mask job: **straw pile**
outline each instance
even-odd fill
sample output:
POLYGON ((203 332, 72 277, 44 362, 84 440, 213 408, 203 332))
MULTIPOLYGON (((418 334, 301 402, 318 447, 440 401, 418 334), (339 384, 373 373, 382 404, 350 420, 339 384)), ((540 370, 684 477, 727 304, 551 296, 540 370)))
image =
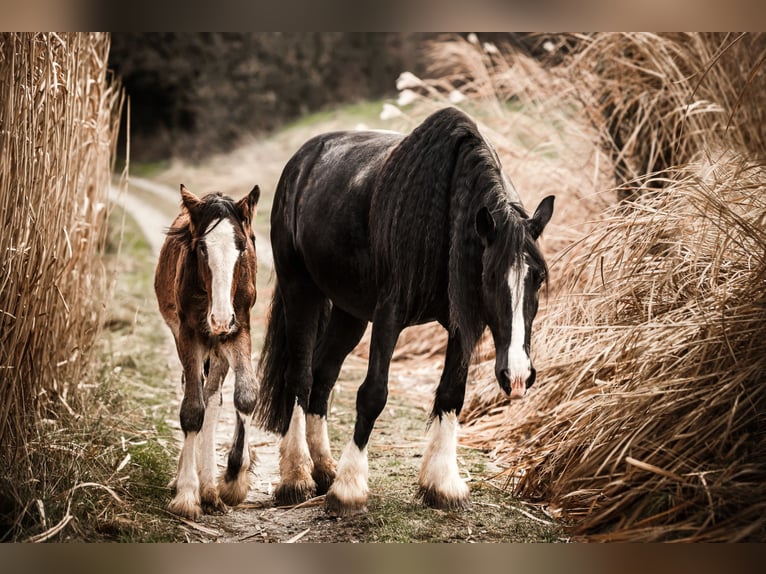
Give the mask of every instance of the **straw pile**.
POLYGON ((122 97, 121 90, 107 74, 108 34, 26 34, 0 33, 0 229, 0 420, 0 444, 8 448, 1 454, 13 457, 26 442, 27 435, 45 406, 53 402, 68 409, 87 363, 88 354, 98 331, 105 298, 105 276, 97 256, 103 246, 106 218, 105 207, 110 180, 122 97))
POLYGON ((463 76, 460 92, 469 96, 459 104, 481 118, 510 144, 521 122, 507 128, 496 117, 513 118, 507 102, 517 102, 532 124, 545 123, 546 114, 558 106, 557 131, 535 125, 532 131, 548 133, 542 144, 528 146, 526 156, 514 145, 498 145, 501 158, 526 203, 533 208, 546 178, 557 197, 556 214, 542 241, 552 271, 549 297, 543 296, 533 338, 533 356, 539 379, 526 401, 509 405, 499 392, 492 373, 492 352, 480 357, 471 374, 461 442, 494 452, 516 495, 543 500, 572 524, 573 532, 589 540, 669 540, 714 541, 763 540, 766 535, 766 199, 762 94, 766 93, 766 40, 763 35, 675 34, 598 34, 563 38, 571 50, 552 71, 518 56, 501 56, 490 47, 457 40, 435 52, 443 55, 441 73, 449 79, 436 96, 420 88, 424 98, 444 102, 463 76), (456 56, 472 50, 473 62, 492 60, 481 83, 496 92, 468 91, 483 76, 456 56), (560 146, 575 141, 580 151, 560 146), (593 177, 576 176, 577 157, 580 171, 593 177), (616 203, 621 196, 634 201, 616 203))

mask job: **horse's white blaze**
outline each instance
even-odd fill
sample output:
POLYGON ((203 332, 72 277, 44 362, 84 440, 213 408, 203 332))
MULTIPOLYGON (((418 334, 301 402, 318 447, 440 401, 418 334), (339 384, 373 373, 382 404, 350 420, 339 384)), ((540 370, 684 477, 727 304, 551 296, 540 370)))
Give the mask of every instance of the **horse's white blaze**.
POLYGON ((234 229, 230 221, 224 219, 219 222, 215 222, 206 230, 205 239, 211 276, 211 305, 208 319, 212 332, 228 332, 234 313, 232 298, 232 290, 234 269, 240 254, 236 246, 234 229))
POLYGON ((368 495, 368 460, 366 447, 360 450, 352 438, 345 448, 338 464, 336 478, 331 488, 334 495, 341 501, 349 503, 360 502, 366 502, 368 495))
POLYGON ((525 384, 531 373, 531 361, 524 347, 525 337, 524 305, 525 287, 525 279, 528 272, 528 265, 524 263, 520 265, 512 265, 508 274, 508 283, 512 296, 512 313, 511 340, 508 351, 508 366, 511 383, 511 397, 517 397, 524 396, 525 384))
POLYGON ((442 414, 441 418, 434 418, 428 433, 428 445, 425 452, 419 478, 419 483, 422 488, 435 490, 444 497, 455 500, 467 497, 469 490, 465 482, 460 478, 456 458, 457 436, 459 425, 455 411, 442 414))
POLYGON ((327 429, 327 424, 326 417, 314 414, 308 414, 306 418, 307 441, 312 460, 317 461, 327 457, 331 458, 330 444, 327 429))

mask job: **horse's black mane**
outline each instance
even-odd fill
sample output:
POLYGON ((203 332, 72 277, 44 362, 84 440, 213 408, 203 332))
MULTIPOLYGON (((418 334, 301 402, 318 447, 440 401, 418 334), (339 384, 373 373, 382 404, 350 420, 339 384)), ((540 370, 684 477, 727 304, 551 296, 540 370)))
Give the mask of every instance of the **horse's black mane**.
MULTIPOLYGON (((242 221, 237 209, 235 200, 219 192, 212 192, 202 197, 200 205, 195 210, 195 231, 197 239, 202 237, 212 222, 221 220, 225 218, 237 222, 242 221)), ((185 224, 178 227, 171 227, 165 231, 168 236, 178 240, 184 244, 190 246, 194 238, 191 227, 191 222, 187 221, 185 224)))
POLYGON ((471 119, 457 109, 447 108, 431 115, 392 151, 378 178, 372 202, 370 230, 376 256, 376 275, 387 278, 397 302, 408 305, 404 312, 409 320, 415 320, 436 301, 445 287, 449 289, 450 331, 461 331, 466 344, 473 345, 481 334, 484 324, 477 290, 482 286, 482 273, 506 273, 510 262, 520 263, 526 257, 528 265, 546 269, 543 257, 522 221, 529 217, 522 206, 512 202, 506 191, 496 153, 486 142, 471 119), (475 230, 476 215, 481 207, 486 207, 495 220, 497 241, 482 262, 482 242, 475 230), (448 286, 438 282, 448 271, 448 286))

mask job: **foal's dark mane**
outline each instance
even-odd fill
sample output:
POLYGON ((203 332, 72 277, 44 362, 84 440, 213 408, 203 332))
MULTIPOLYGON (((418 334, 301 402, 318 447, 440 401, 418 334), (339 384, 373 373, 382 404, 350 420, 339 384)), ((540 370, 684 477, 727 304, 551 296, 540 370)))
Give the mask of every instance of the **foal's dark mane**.
POLYGON ((372 201, 370 228, 377 278, 386 278, 396 301, 407 306, 405 312, 407 320, 417 321, 436 302, 446 286, 449 296, 449 327, 451 332, 460 331, 465 344, 472 347, 481 335, 485 325, 479 297, 483 274, 506 274, 510 261, 519 264, 526 259, 529 265, 544 270, 545 264, 541 252, 522 221, 529 217, 521 205, 512 202, 506 191, 497 157, 468 116, 453 107, 432 114, 392 151, 378 177, 372 201), (484 259, 482 242, 475 229, 476 214, 485 206, 493 218, 496 226, 495 241, 484 259), (444 284, 445 271, 448 277, 448 285, 444 284))
POLYGON ((211 223, 226 218, 236 222, 241 222, 241 217, 237 209, 235 200, 218 192, 213 192, 202 197, 200 205, 196 208, 196 230, 192 232, 190 220, 178 227, 172 227, 166 230, 166 234, 186 246, 191 247, 193 239, 203 237, 211 223))

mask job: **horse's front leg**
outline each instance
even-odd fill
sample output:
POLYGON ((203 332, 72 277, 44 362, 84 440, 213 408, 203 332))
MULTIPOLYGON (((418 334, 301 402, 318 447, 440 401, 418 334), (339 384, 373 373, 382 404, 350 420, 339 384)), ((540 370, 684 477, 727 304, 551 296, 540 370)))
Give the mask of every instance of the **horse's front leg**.
POLYGON ((368 470, 367 445, 375 422, 386 404, 389 367, 394 348, 402 327, 390 309, 383 311, 376 311, 372 329, 369 364, 366 378, 358 390, 356 403, 357 413, 353 438, 344 449, 338 464, 336 478, 326 496, 325 505, 329 514, 341 516, 365 511, 369 494, 368 485, 368 470))
POLYGON ((231 448, 228 455, 226 470, 219 480, 218 489, 221 498, 228 506, 236 506, 246 499, 250 486, 250 470, 251 462, 249 444, 249 437, 253 415, 256 406, 257 392, 257 381, 251 359, 251 343, 249 329, 243 328, 233 342, 225 347, 229 361, 233 368, 235 376, 234 403, 236 414, 235 430, 231 448))
POLYGON ((220 513, 225 511, 225 506, 219 495, 215 477, 217 468, 216 455, 216 429, 222 404, 221 387, 229 368, 228 360, 217 351, 210 355, 209 371, 207 375, 203 393, 205 404, 205 416, 199 442, 199 464, 198 474, 200 482, 200 496, 203 509, 209 513, 220 513))
POLYGON ((194 520, 198 519, 202 512, 200 502, 196 455, 196 439, 203 425, 205 410, 203 399, 203 360, 204 348, 195 338, 193 334, 181 331, 178 341, 178 350, 184 373, 184 396, 181 404, 180 415, 181 427, 184 433, 184 440, 179 460, 177 476, 175 480, 176 494, 169 504, 168 509, 175 514, 194 520))
POLYGON ((428 444, 424 454, 419 479, 419 496, 428 506, 444 509, 458 509, 467 507, 470 503, 469 488, 459 475, 456 456, 457 436, 459 426, 457 418, 463 406, 470 351, 463 348, 458 335, 449 338, 445 360, 445 365, 435 398, 433 411, 428 434, 428 444))

